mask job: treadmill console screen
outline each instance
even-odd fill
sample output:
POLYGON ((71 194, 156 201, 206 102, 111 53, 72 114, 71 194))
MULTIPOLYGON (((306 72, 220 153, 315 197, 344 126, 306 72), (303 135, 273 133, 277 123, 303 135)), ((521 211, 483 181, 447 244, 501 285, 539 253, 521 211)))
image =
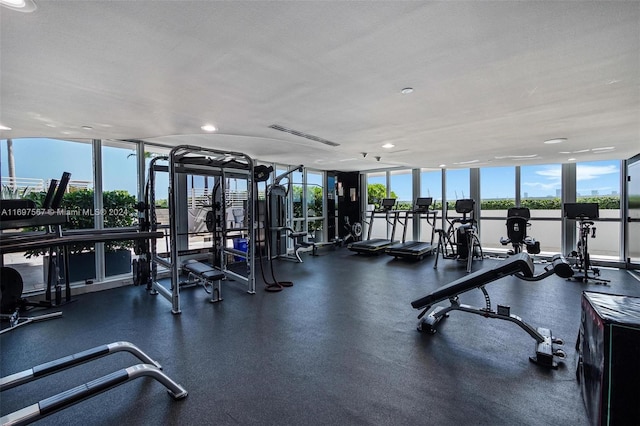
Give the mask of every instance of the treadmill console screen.
POLYGON ((382 208, 385 210, 390 210, 395 205, 396 201, 395 199, 391 198, 384 198, 386 199, 382 199, 382 208))
POLYGON ((417 198, 416 203, 416 210, 424 211, 428 210, 428 208, 432 203, 432 197, 420 197, 422 198, 417 198))
POLYGON ((564 203, 564 209, 565 217, 569 219, 599 219, 599 203, 564 203))

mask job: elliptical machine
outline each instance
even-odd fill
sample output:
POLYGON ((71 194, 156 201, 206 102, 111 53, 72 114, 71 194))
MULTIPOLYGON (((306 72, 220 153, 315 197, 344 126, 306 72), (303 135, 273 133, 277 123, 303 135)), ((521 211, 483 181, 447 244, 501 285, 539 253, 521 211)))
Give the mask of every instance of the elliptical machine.
POLYGON ((579 235, 575 250, 570 253, 570 256, 577 259, 573 267, 579 274, 574 274, 572 278, 585 282, 592 280, 599 284, 605 284, 610 281, 600 278, 600 270, 592 265, 588 249, 588 244, 589 238, 596 238, 596 228, 592 219, 599 219, 599 212, 598 203, 564 203, 564 215, 567 219, 576 220, 578 223, 578 229, 579 235))
POLYGON ((475 202, 473 199, 458 199, 455 204, 455 209, 456 213, 463 214, 462 218, 446 219, 449 225, 446 231, 443 229, 434 229, 438 236, 438 242, 435 256, 434 269, 437 269, 438 259, 440 253, 444 259, 454 259, 466 262, 466 268, 467 272, 471 272, 473 258, 483 260, 483 253, 477 230, 477 221, 474 214, 475 202))

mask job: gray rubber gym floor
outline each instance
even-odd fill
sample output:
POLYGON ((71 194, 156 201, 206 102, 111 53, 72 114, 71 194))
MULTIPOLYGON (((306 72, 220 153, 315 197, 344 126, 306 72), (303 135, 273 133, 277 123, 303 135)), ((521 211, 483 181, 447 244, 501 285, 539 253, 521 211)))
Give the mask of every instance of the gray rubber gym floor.
MULTIPOLYGON (((529 362, 528 357, 534 353, 535 341, 513 323, 455 311, 441 323, 435 335, 416 332, 417 314, 410 302, 465 274, 464 265, 452 260, 440 260, 438 271, 433 269, 433 256, 415 264, 386 256, 368 257, 357 255, 343 248, 315 257, 305 255, 303 264, 275 260, 276 278, 296 283, 279 293, 265 293, 260 278, 256 295, 245 294, 242 284, 230 281, 223 286, 224 302, 211 305, 201 287, 182 290, 182 315, 171 315, 169 302, 160 296, 149 296, 143 288, 130 286, 78 296, 75 302, 62 306, 63 317, 18 328, 0 336, 2 377, 52 360, 117 340, 132 342, 164 366, 164 372, 187 389, 189 397, 174 402, 161 384, 149 378, 136 379, 43 419, 38 424, 63 425, 164 425, 254 424, 263 425, 584 425, 588 423, 575 374, 576 358, 574 347, 579 328, 582 290, 640 296, 640 283, 628 271, 603 269, 602 276, 612 281, 608 286, 564 280, 554 276, 539 282, 525 282, 510 276, 486 285, 493 304, 505 304, 531 325, 550 328, 556 337, 563 338, 568 357, 558 370, 547 370, 529 362)), ((117 353, 1 393, 2 416, 111 372, 139 363, 131 354, 117 353)), ((479 289, 462 294, 461 302, 483 307, 485 301, 479 289)), ((487 259, 474 262, 474 271, 502 261, 487 259)), ((33 310, 30 315, 46 312, 33 310)))

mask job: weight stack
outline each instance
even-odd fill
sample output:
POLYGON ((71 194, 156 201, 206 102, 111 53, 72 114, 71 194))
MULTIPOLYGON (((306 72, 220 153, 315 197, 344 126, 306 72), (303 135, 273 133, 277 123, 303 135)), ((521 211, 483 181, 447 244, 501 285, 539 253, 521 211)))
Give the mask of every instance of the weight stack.
POLYGON ((592 292, 583 292, 581 301, 582 313, 580 331, 577 347, 579 358, 577 375, 580 382, 582 395, 589 418, 592 425, 640 425, 640 357, 640 298, 631 296, 615 295, 592 292))

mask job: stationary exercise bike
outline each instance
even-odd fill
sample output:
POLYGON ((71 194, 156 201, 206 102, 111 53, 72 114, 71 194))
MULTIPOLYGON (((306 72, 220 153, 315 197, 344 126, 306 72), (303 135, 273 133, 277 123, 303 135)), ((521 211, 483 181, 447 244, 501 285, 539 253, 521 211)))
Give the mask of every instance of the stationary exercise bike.
POLYGON ((499 242, 504 246, 510 243, 513 249, 509 251, 509 254, 516 254, 522 252, 523 246, 529 254, 540 254, 540 243, 533 238, 527 235, 527 228, 531 226, 529 222, 530 216, 530 210, 525 207, 513 207, 508 209, 506 225, 507 229, 507 238, 501 237, 499 242))
POLYGON ((446 231, 442 229, 436 229, 435 231, 438 235, 438 241, 434 269, 437 268, 439 253, 445 259, 454 259, 467 262, 467 272, 471 272, 471 267, 473 258, 483 259, 483 253, 478 236, 477 227, 477 222, 474 216, 475 201, 472 199, 461 199, 456 201, 455 206, 456 212, 463 215, 462 218, 456 218, 452 220, 446 219, 449 225, 446 231))
POLYGON ((592 219, 599 219, 599 213, 598 203, 564 203, 564 213, 566 218, 578 221, 579 238, 576 244, 576 249, 570 253, 570 257, 575 257, 576 261, 573 267, 579 274, 574 274, 572 278, 585 282, 592 280, 600 284, 605 284, 610 281, 600 278, 600 270, 592 265, 588 248, 588 244, 589 238, 596 238, 596 228, 592 219))

